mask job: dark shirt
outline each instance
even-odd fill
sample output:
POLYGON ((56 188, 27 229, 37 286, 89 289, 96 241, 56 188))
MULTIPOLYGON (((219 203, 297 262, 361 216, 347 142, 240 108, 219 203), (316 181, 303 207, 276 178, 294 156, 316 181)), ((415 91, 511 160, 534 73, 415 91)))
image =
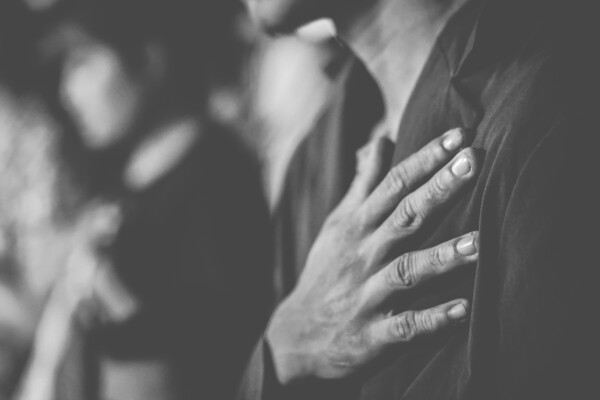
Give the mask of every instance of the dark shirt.
MULTIPOLYGON (((409 345, 395 353, 387 367, 367 371, 368 378, 339 383, 353 394, 344 398, 377 399, 532 399, 597 398, 600 392, 594 377, 599 370, 593 366, 600 354, 594 310, 600 302, 593 282, 598 282, 597 262, 591 257, 598 218, 592 187, 597 166, 592 151, 596 148, 597 74, 583 12, 576 3, 499 0, 472 1, 451 19, 434 47, 411 98, 400 127, 393 166, 448 129, 459 126, 468 128, 480 159, 480 172, 475 184, 434 219, 415 239, 416 248, 427 248, 476 229, 481 232, 480 258, 475 267, 439 280, 396 302, 396 311, 426 308, 461 296, 473 300, 470 321, 453 330, 409 345)), ((317 382, 293 389, 277 387, 266 342, 258 345, 239 395, 242 399, 333 398, 340 397, 317 382)), ((294 176, 309 175, 313 164, 306 164, 303 170, 290 170, 287 192, 309 193, 288 199, 291 211, 313 206, 321 216, 332 204, 310 197, 311 186, 294 186, 294 176)), ((327 158, 329 149, 319 148, 316 154, 297 154, 297 158, 327 158)), ((299 238, 288 234, 286 245, 293 250, 299 238)), ((276 267, 290 272, 290 265, 280 264, 276 267)), ((357 118, 338 114, 329 118, 357 118)), ((300 239, 304 242, 314 241, 314 236, 300 239)), ((341 133, 319 132, 324 136, 341 133)))
POLYGON ((89 343, 101 357, 127 362, 142 362, 149 360, 162 363, 168 372, 169 394, 172 399, 231 398, 253 346, 264 328, 272 302, 270 240, 267 209, 261 189, 257 165, 242 145, 223 129, 211 125, 175 167, 142 191, 124 196, 124 220, 113 243, 107 250, 120 281, 140 304, 140 309, 126 321, 102 325, 94 331, 89 343))

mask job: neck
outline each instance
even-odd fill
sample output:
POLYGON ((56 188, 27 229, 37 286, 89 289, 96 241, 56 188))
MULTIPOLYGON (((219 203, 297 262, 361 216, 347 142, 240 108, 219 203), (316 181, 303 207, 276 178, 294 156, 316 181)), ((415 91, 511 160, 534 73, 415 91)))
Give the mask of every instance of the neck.
POLYGON ((372 5, 336 19, 339 35, 365 64, 374 77, 381 89, 386 109, 385 128, 395 138, 407 103, 417 81, 431 51, 439 35, 452 15, 462 7, 469 0, 377 0, 371 2, 372 5))

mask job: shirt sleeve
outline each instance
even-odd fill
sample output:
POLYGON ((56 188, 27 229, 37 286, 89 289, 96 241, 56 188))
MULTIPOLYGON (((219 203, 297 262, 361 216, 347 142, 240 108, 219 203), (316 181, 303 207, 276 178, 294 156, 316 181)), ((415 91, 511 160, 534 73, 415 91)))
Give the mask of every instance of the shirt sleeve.
POLYGON ((267 341, 263 336, 256 347, 243 376, 236 400, 304 400, 309 399, 313 400, 348 399, 355 399, 360 385, 356 379, 342 380, 309 379, 304 381, 283 386, 278 380, 275 370, 271 350, 267 341))
POLYGON ((599 281, 598 260, 593 256, 594 238, 598 238, 598 204, 594 198, 598 167, 593 153, 595 138, 588 129, 594 124, 585 123, 580 119, 562 124, 551 132, 537 145, 521 171, 514 187, 500 234, 497 267, 488 261, 487 277, 497 279, 497 288, 489 287, 488 319, 479 320, 480 337, 485 337, 485 347, 496 350, 480 354, 490 361, 483 362, 472 359, 472 366, 482 365, 489 369, 479 385, 483 394, 483 382, 488 382, 500 399, 519 399, 600 398, 600 392, 589 366, 594 364, 600 355, 599 334, 594 311, 600 302, 597 286, 599 281), (497 302, 493 302, 494 290, 497 289, 497 302))
MULTIPOLYGON (((588 129, 595 124, 579 119, 572 119, 561 123, 544 136, 533 149, 521 168, 509 197, 505 214, 496 227, 491 218, 481 222, 481 245, 470 325, 456 346, 448 346, 429 367, 431 386, 419 392, 409 390, 407 398, 451 399, 462 400, 482 398, 505 400, 585 398, 600 398, 600 390, 593 372, 600 356, 600 332, 597 321, 597 308, 600 303, 600 267, 594 249, 598 247, 599 205, 596 192, 598 163, 594 153, 596 138, 588 129)), ((494 201, 488 203, 488 215, 494 211, 494 201)))
POLYGON ((280 395, 283 389, 276 376, 270 349, 266 339, 261 338, 253 352, 247 367, 243 375, 237 397, 237 400, 261 400, 280 399, 280 395))

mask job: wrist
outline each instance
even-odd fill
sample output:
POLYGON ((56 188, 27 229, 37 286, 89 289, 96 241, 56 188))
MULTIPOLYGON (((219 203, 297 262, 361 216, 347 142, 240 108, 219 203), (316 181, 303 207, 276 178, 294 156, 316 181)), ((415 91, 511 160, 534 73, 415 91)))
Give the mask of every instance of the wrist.
POLYGON ((265 338, 270 349, 273 361, 273 365, 276 376, 281 385, 285 386, 303 379, 309 376, 309 369, 307 366, 306 357, 302 355, 301 348, 301 343, 298 337, 298 325, 293 313, 288 311, 283 303, 275 312, 267 327, 265 338))

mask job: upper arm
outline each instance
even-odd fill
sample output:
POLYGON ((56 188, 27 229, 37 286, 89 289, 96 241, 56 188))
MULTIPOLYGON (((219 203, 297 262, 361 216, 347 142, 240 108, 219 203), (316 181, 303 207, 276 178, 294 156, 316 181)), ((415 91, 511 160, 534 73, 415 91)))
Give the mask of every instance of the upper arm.
POLYGON ((592 199, 597 178, 594 157, 595 133, 591 131, 593 124, 583 116, 579 115, 563 121, 544 136, 533 150, 520 171, 511 194, 501 231, 498 255, 498 317, 497 352, 498 382, 502 382, 502 398, 520 398, 530 396, 555 396, 572 394, 575 389, 592 383, 585 380, 585 369, 581 363, 597 350, 597 340, 589 335, 593 311, 595 304, 593 282, 598 282, 599 272, 592 257, 593 241, 593 229, 598 222, 597 205, 592 199))

